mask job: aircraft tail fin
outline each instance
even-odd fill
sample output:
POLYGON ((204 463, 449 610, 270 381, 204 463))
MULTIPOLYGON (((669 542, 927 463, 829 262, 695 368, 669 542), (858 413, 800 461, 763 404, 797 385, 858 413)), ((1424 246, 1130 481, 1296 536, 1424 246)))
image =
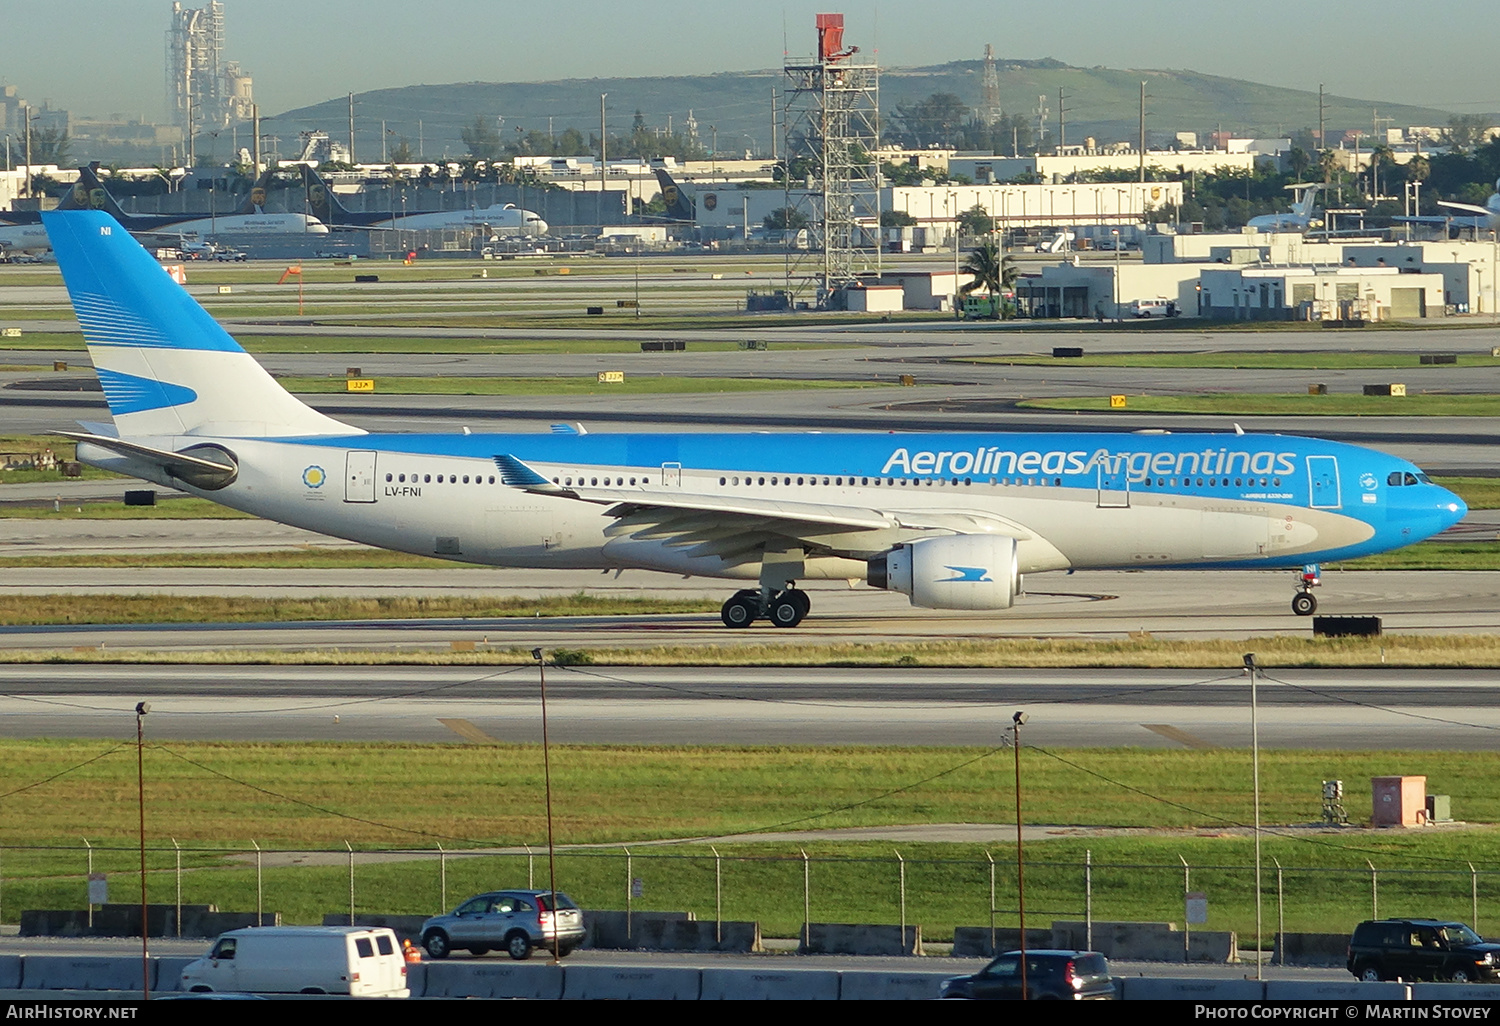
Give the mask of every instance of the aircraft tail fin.
POLYGON ((348 216, 350 212, 344 206, 316 169, 303 164, 303 177, 307 200, 307 213, 329 226, 351 224, 353 219, 348 216))
POLYGON ((275 167, 268 167, 252 185, 250 190, 234 213, 242 215, 251 215, 264 213, 270 187, 275 174, 275 167))
POLYGON ((666 216, 675 220, 687 222, 696 222, 696 212, 694 202, 682 190, 663 167, 656 167, 655 173, 660 185, 662 197, 666 208, 666 216))
POLYGON ((100 165, 96 162, 79 167, 79 178, 67 200, 57 209, 81 209, 105 211, 114 219, 122 221, 128 217, 98 177, 97 172, 100 165))
POLYGON ((359 434, 364 433, 313 410, 285 391, 108 213, 99 210, 50 211, 41 215, 120 436, 127 437, 193 435, 252 437, 359 434))

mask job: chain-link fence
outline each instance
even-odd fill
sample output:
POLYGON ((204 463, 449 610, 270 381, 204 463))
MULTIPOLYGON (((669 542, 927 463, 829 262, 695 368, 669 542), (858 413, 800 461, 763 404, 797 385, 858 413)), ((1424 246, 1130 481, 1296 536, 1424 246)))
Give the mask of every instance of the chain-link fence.
MULTIPOLYGON (((711 846, 664 851, 657 847, 568 847, 549 860, 546 848, 470 849, 306 849, 182 847, 147 847, 147 900, 154 905, 182 907, 211 905, 228 912, 280 913, 286 922, 320 922, 325 915, 430 915, 449 910, 471 894, 507 887, 547 888, 551 878, 584 909, 682 912, 705 921, 759 921, 766 936, 796 937, 806 922, 920 925, 927 940, 943 940, 958 926, 1014 927, 1022 908, 1013 849, 965 859, 928 857, 811 855, 799 848, 721 851, 711 846)), ((1236 930, 1247 947, 1255 936, 1255 868, 1250 865, 1098 862, 1088 852, 1078 862, 1027 858, 1024 865, 1024 907, 1029 927, 1044 926, 1054 920, 1093 922, 1184 922, 1189 894, 1207 900, 1206 929, 1236 930)), ((1386 915, 1419 915, 1467 922, 1480 932, 1500 900, 1500 872, 1463 864, 1437 869, 1293 866, 1270 858, 1262 865, 1262 934, 1267 946, 1280 932, 1348 932, 1358 920, 1386 915)), ((140 903, 139 847, 81 839, 79 845, 0 848, 0 922, 16 923, 24 909, 83 910, 93 902, 140 903)))

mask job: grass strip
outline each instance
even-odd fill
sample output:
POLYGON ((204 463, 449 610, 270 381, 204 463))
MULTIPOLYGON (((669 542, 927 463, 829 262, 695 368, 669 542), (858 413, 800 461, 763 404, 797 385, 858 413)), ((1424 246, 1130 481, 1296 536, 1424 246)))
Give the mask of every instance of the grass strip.
MULTIPOLYGON (((858 381, 782 378, 733 378, 654 376, 630 373, 620 382, 603 384, 591 377, 383 377, 375 378, 375 392, 387 394, 496 395, 624 395, 742 392, 809 389, 868 388, 895 384, 896 380, 882 381, 874 380, 858 381)), ((344 377, 288 377, 278 378, 281 385, 296 394, 345 393, 348 389, 344 377)))
MULTIPOLYGON (((1028 354, 955 358, 954 362, 1005 366, 1110 367, 1206 369, 1364 370, 1375 369, 1441 370, 1441 366, 1422 366, 1419 353, 1337 352, 1149 352, 1088 354, 1080 358, 1058 358, 1043 354, 1028 354)), ((1500 362, 1488 354, 1455 354, 1459 366, 1493 368, 1500 362)))
POLYGON ((257 519, 250 514, 226 507, 205 499, 191 498, 161 498, 152 506, 125 506, 121 501, 95 502, 62 501, 59 510, 54 511, 51 504, 33 505, 7 504, 0 507, 0 519, 133 520, 208 520, 257 519))
POLYGON ((0 626, 31 626, 59 624, 231 623, 286 621, 314 621, 440 619, 452 618, 475 619, 546 616, 598 616, 675 614, 717 611, 719 603, 696 599, 602 598, 578 592, 571 595, 548 597, 472 598, 451 596, 353 598, 331 597, 265 599, 206 595, 180 596, 152 594, 116 595, 46 595, 0 596, 0 626))
POLYGON ((1424 393, 1402 397, 1388 397, 1352 395, 1244 394, 1162 396, 1128 395, 1125 407, 1110 407, 1110 396, 1041 398, 1020 400, 1016 405, 1021 408, 1105 413, 1206 414, 1242 416, 1426 416, 1481 417, 1500 416, 1500 395, 1488 394, 1461 395, 1424 393))
MULTIPOLYGON (((715 842, 722 864, 705 842, 652 847, 653 839, 957 822, 994 825, 992 844, 902 841, 908 918, 934 939, 988 921, 991 856, 1001 899, 1014 892, 1013 851, 1006 839, 1015 802, 1010 751, 887 747, 556 746, 551 748, 554 821, 559 844, 607 847, 561 852, 558 883, 586 908, 619 908, 627 843, 646 894, 633 907, 713 914, 716 870, 721 871, 725 918, 760 920, 769 935, 794 935, 802 920, 803 851, 810 857, 815 920, 894 923, 899 915, 901 863, 890 842, 802 838, 776 843, 750 838, 715 842)), ((234 909, 255 908, 254 848, 326 851, 327 855, 264 871, 266 907, 302 923, 349 906, 346 842, 356 849, 411 848, 426 857, 356 867, 357 911, 420 915, 497 885, 540 878, 545 861, 522 854, 436 860, 437 847, 543 845, 546 828, 538 745, 467 744, 456 736, 452 744, 148 742, 144 755, 151 890, 173 892, 173 839, 184 846, 183 900, 234 909)), ((1096 919, 1175 920, 1180 912, 1183 860, 1199 888, 1213 893, 1209 929, 1253 929, 1251 754, 1246 749, 1029 749, 1023 753, 1024 794, 1030 822, 1073 826, 1078 834, 1026 845, 1028 898, 1047 920, 1081 908, 1084 858, 1092 862, 1096 919), (1091 833, 1086 828, 1138 829, 1126 836, 1091 833)), ((1396 772, 1427 776, 1429 792, 1448 794, 1461 819, 1482 824, 1500 819, 1500 797, 1489 784, 1500 770, 1500 753, 1267 750, 1260 761, 1266 864, 1283 866, 1288 930, 1347 929, 1368 913, 1371 862, 1379 869, 1382 906, 1466 919, 1473 863, 1486 907, 1500 896, 1500 868, 1494 827, 1403 832, 1318 831, 1321 780, 1344 779, 1352 821, 1366 818, 1368 778, 1396 772)), ((86 858, 80 836, 94 844, 94 869, 127 883, 136 865, 136 765, 133 746, 112 741, 0 741, 0 842, 6 854, 6 909, 77 907, 86 858)), ((342 707, 308 702, 304 715, 328 717, 342 707)), ((173 716, 172 699, 155 701, 152 716, 173 716)))
MULTIPOLYGON (((555 649, 548 656, 563 665, 686 666, 1083 668, 1180 668, 1220 670, 1239 668, 1248 645, 1264 665, 1287 668, 1393 667, 1466 668, 1500 666, 1500 637, 1476 634, 1386 635, 1376 638, 1319 638, 1300 635, 1311 626, 1299 622, 1288 626, 1299 635, 1261 635, 1247 639, 1159 640, 1142 631, 1123 638, 1022 638, 874 643, 825 643, 796 636, 731 644, 555 649)), ((449 644, 370 648, 168 650, 95 648, 73 649, 0 648, 0 661, 16 664, 45 663, 336 665, 453 665, 498 666, 531 664, 530 649, 489 643, 457 633, 453 640, 475 643, 475 651, 453 651, 449 644)), ((716 603, 683 601, 678 614, 717 612, 716 603)), ((515 615, 533 615, 543 600, 526 598, 515 615)), ((482 621, 453 629, 482 635, 482 621)), ((68 622, 89 623, 89 619, 78 617, 68 622)), ((112 605, 122 597, 107 596, 112 605)), ((661 612, 640 608, 642 614, 661 612)))

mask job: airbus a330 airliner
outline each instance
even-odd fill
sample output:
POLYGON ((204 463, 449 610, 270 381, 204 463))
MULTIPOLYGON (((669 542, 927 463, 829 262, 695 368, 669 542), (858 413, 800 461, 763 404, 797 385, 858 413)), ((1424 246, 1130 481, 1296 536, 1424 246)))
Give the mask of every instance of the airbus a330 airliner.
POLYGON ((725 601, 721 616, 728 627, 745 627, 759 619, 792 628, 809 612, 809 600, 797 581, 844 578, 903 593, 919 608, 1005 610, 1021 595, 1023 574, 1094 568, 1304 568, 1293 611, 1311 614, 1318 563, 1394 549, 1430 537, 1462 519, 1466 505, 1405 460, 1360 447, 1298 437, 1250 434, 924 433, 591 434, 561 427, 548 434, 372 434, 339 422, 288 395, 106 212, 78 211, 43 215, 114 421, 74 435, 81 461, 204 497, 268 519, 385 548, 488 565, 547 568, 644 569, 754 582, 725 601))

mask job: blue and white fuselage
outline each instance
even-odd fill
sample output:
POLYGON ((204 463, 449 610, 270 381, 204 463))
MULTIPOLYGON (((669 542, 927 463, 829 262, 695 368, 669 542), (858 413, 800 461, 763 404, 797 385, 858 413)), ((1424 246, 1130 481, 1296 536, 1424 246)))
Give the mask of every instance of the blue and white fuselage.
POLYGON ((1466 506, 1407 461, 1368 449, 1309 438, 1252 434, 916 433, 553 434, 369 434, 320 415, 287 394, 130 240, 112 235, 98 213, 49 215, 48 227, 115 420, 118 437, 96 434, 80 439, 79 459, 193 493, 272 520, 381 547, 497 566, 657 570, 759 582, 725 603, 724 621, 736 627, 763 615, 788 627, 808 611, 795 580, 846 578, 903 592, 924 608, 1002 609, 1015 602, 1022 574, 1084 568, 1256 568, 1301 566, 1384 551, 1428 538, 1462 519, 1466 506))

